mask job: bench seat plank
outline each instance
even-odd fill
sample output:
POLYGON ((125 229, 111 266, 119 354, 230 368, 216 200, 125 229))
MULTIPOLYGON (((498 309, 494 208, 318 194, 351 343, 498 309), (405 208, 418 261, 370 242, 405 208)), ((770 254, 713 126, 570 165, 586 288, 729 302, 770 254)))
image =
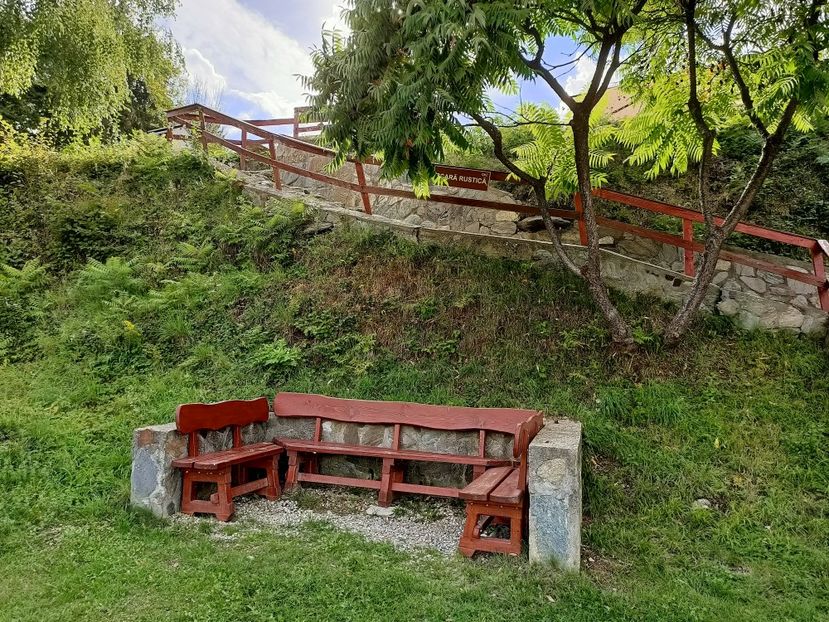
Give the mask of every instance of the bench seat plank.
POLYGON ((491 491, 497 487, 514 469, 509 465, 490 469, 474 480, 459 492, 459 497, 466 500, 485 501, 489 498, 491 491))
POLYGON ((198 455, 173 461, 172 466, 180 468, 192 468, 204 470, 218 469, 262 458, 279 454, 283 449, 273 443, 263 442, 226 450, 198 455))
POLYGON ((489 501, 496 503, 507 504, 515 504, 519 503, 523 495, 523 491, 519 487, 519 470, 515 467, 507 476, 489 495, 489 501))
POLYGON ((277 438, 273 441, 289 450, 307 453, 315 453, 345 455, 364 457, 386 458, 415 461, 457 463, 489 467, 511 464, 511 461, 473 455, 446 454, 413 450, 346 444, 320 441, 277 438))

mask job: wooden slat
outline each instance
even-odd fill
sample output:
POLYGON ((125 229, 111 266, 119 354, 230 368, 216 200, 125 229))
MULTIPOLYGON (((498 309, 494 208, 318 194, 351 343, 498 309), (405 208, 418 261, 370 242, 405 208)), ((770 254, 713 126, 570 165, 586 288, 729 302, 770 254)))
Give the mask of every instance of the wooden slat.
POLYGON ((361 457, 380 458, 388 458, 412 461, 453 463, 486 466, 498 466, 512 463, 509 461, 472 455, 465 455, 446 453, 426 452, 414 450, 388 448, 325 442, 316 442, 312 440, 302 440, 283 438, 279 438, 274 441, 287 449, 307 453, 338 455, 349 455, 361 457))
POLYGON ((260 458, 278 454, 283 450, 280 446, 267 442, 243 446, 238 448, 198 455, 193 462, 193 468, 208 470, 223 468, 231 465, 238 464, 260 458))
POLYGON ((489 494, 489 501, 497 503, 512 504, 518 503, 521 499, 523 492, 519 486, 519 469, 513 468, 510 472, 496 488, 489 494))
MULTIPOLYGON (((637 236, 657 241, 682 248, 689 252, 704 252, 704 245, 695 241, 686 241, 682 237, 664 232, 652 230, 602 217, 596 217, 597 224, 633 234, 637 236)), ((734 251, 722 250, 719 258, 784 276, 788 278, 819 287, 820 281, 814 274, 799 272, 781 265, 753 257, 734 251)))
POLYGON ((269 406, 267 398, 262 397, 254 400, 232 400, 208 404, 202 403, 181 404, 176 410, 176 425, 178 432, 187 433, 203 430, 216 430, 235 425, 247 425, 251 423, 267 421, 269 416, 269 406))
POLYGON ((317 473, 299 472, 297 475, 297 480, 302 482, 328 484, 346 486, 359 487, 379 490, 381 483, 379 480, 372 480, 340 476, 326 475, 317 473))
POLYGON ((394 482, 392 485, 392 491, 414 494, 423 494, 440 496, 454 498, 458 498, 460 490, 456 488, 435 486, 420 484, 415 484, 403 482, 394 482))
MULTIPOLYGON (((593 196, 658 213, 665 214, 697 222, 704 222, 704 216, 699 212, 685 208, 616 191, 601 188, 593 190, 593 196)), ((762 238, 810 249, 816 241, 812 238, 759 226, 748 223, 740 223, 736 226, 735 231, 762 238)), ((715 217, 716 224, 720 225, 725 221, 720 217, 715 217)))
POLYGON ((504 480, 515 469, 510 466, 488 469, 487 471, 464 488, 459 493, 459 497, 466 500, 481 501, 485 501, 489 498, 490 492, 504 480))
POLYGON ((393 425, 398 424, 446 430, 486 430, 510 434, 514 434, 517 424, 533 420, 541 416, 541 412, 527 409, 495 408, 480 408, 348 399, 301 393, 281 392, 274 399, 274 412, 277 416, 298 417, 319 417, 344 422, 393 425))

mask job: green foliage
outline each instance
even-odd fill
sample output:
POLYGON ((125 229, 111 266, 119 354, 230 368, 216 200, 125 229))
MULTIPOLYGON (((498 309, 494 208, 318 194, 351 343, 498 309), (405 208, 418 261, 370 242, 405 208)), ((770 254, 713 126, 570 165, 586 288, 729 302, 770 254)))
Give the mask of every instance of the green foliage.
MULTIPOLYGON (((829 417, 829 358, 823 345, 795 335, 739 332, 723 319, 704 319, 680 350, 645 349, 637 356, 607 355, 610 338, 583 284, 566 272, 345 229, 305 240, 302 218, 277 254, 285 259, 258 264, 250 258, 263 239, 261 230, 229 252, 215 235, 218 223, 250 222, 249 203, 230 179, 215 176, 190 154, 140 149, 131 143, 31 160, 31 169, 3 165, 2 172, 28 191, 3 194, 15 219, 0 227, 3 240, 40 239, 39 207, 49 195, 69 212, 84 187, 117 197, 129 221, 142 222, 119 256, 63 268, 23 262, 0 272, 0 330, 6 349, 0 369, 0 557, 2 617, 17 620, 113 619, 113 610, 136 620, 291 619, 310 609, 321 619, 389 619, 514 620, 518 611, 526 619, 595 620, 814 620, 825 616, 825 591, 829 417), (170 422, 177 403, 271 395, 280 389, 350 397, 465 405, 540 408, 551 417, 578 418, 584 429, 584 568, 578 577, 501 556, 473 561, 405 553, 317 523, 279 533, 240 521, 225 527, 201 520, 196 526, 162 522, 128 508, 132 433, 137 426, 170 422), (690 509, 698 496, 713 501, 708 513, 690 509), (262 569, 251 574, 251 557, 262 569)), ((647 315, 657 328, 670 318, 659 300, 615 298, 622 313, 647 315)), ((294 204, 266 204, 263 222, 277 213, 292 219, 294 204)), ((34 252, 49 253, 51 245, 39 242, 34 252)))
POLYGON ((252 359, 254 363, 268 370, 282 371, 288 368, 294 368, 300 363, 302 356, 299 349, 288 345, 284 339, 279 339, 272 343, 262 345, 259 349, 254 352, 252 359))
MULTIPOLYGON (((339 151, 338 164, 352 151, 359 157, 380 153, 383 159, 383 175, 393 178, 407 172, 418 192, 428 193, 428 182, 436 180, 433 164, 444 160, 448 145, 465 152, 481 135, 469 132, 462 123, 462 116, 490 115, 493 107, 486 94, 492 90, 514 92, 518 79, 540 79, 524 60, 536 52, 535 29, 543 40, 555 36, 572 36, 587 46, 596 41, 580 24, 569 3, 556 1, 533 3, 492 0, 486 2, 425 0, 401 8, 389 0, 360 0, 345 15, 352 33, 347 39, 336 33, 325 33, 321 47, 311 55, 315 73, 304 78, 316 116, 329 122, 322 136, 339 151)), ((535 161, 560 154, 559 163, 563 162, 564 147, 557 142, 564 135, 560 128, 545 126, 546 119, 555 114, 550 108, 527 107, 526 111, 538 121, 526 127, 540 143, 537 154, 526 149, 523 158, 527 165, 545 171, 552 163, 535 161)), ((601 2, 591 5, 596 25, 629 23, 634 2, 601 2)), ((563 193, 573 173, 555 171, 560 177, 551 182, 551 195, 563 193)), ((608 161, 609 155, 601 150, 608 136, 599 130, 593 158, 598 162, 608 161)))
POLYGON ((20 113, 33 103, 47 119, 45 127, 58 131, 70 130, 83 134, 99 128, 102 122, 117 121, 123 110, 132 105, 137 113, 141 106, 153 109, 155 115, 170 103, 169 84, 181 69, 182 65, 177 45, 168 34, 159 33, 156 19, 172 16, 176 3, 171 0, 132 0, 121 2, 102 0, 73 0, 62 2, 28 2, 21 0, 10 0, 0 4, 0 95, 6 95, 5 116, 16 118, 20 130, 35 130, 42 124, 20 113))
POLYGON ((39 300, 50 282, 45 267, 37 259, 26 262, 20 270, 8 265, 0 265, 0 361, 24 359, 31 354, 31 344, 37 322, 42 316, 39 300))
MULTIPOLYGON (((791 125, 799 132, 809 132, 822 123, 829 108, 829 75, 823 55, 826 45, 824 34, 825 7, 808 3, 767 3, 762 6, 751 0, 740 0, 735 2, 700 3, 695 14, 698 27, 697 46, 697 87, 704 120, 716 136, 735 127, 760 123, 770 133, 776 129, 790 100, 796 98, 798 105, 791 125), (739 79, 732 71, 723 47, 729 48, 739 69, 739 79), (745 102, 740 89, 741 82, 750 100, 750 108, 745 102), (811 11, 816 11, 817 19, 810 20, 811 11), (746 37, 735 33, 752 33, 746 37)), ((644 106, 643 111, 625 123, 619 135, 621 142, 633 150, 629 160, 634 164, 651 164, 646 176, 653 178, 663 172, 682 174, 703 155, 701 136, 689 111, 689 78, 687 68, 687 47, 682 7, 665 3, 654 15, 657 19, 640 24, 644 53, 637 54, 626 65, 622 85, 644 106)))
MULTIPOLYGON (((548 105, 522 104, 518 111, 520 117, 526 119, 531 124, 526 126, 532 139, 516 148, 516 164, 534 177, 547 179, 546 189, 548 198, 559 201, 572 196, 578 188, 572 132, 562 124, 557 111, 548 105)), ((599 187, 605 184, 607 177, 604 169, 615 156, 610 149, 617 128, 608 122, 604 114, 605 105, 601 104, 594 109, 590 122, 589 149, 591 183, 593 187, 599 187)))

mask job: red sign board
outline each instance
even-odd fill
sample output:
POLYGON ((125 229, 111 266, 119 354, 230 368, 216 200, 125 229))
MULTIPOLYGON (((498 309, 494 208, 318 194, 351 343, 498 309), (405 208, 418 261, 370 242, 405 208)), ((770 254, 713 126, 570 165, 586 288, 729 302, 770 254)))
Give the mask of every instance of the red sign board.
POLYGON ((449 186, 488 191, 490 179, 490 172, 481 170, 439 165, 435 167, 435 171, 446 178, 449 186))

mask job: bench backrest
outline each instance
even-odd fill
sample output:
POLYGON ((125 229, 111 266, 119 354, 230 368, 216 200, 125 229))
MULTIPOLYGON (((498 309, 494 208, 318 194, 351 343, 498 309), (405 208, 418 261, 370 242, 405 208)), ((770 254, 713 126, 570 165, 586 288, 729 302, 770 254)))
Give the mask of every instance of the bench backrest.
POLYGON ((188 451, 190 456, 198 456, 198 432, 208 430, 220 430, 228 427, 232 428, 234 448, 242 446, 241 428, 250 424, 267 421, 269 416, 269 403, 267 398, 263 397, 251 400, 231 400, 208 404, 200 403, 183 404, 178 406, 176 410, 176 427, 178 431, 189 435, 188 451))
POLYGON ((320 395, 283 392, 277 394, 274 400, 274 414, 283 417, 305 417, 316 418, 316 424, 314 440, 320 441, 322 420, 333 420, 347 423, 389 425, 394 425, 393 449, 399 448, 400 429, 402 425, 452 431, 479 431, 479 455, 484 456, 487 431, 514 435, 514 456, 518 458, 524 456, 529 442, 543 425, 543 414, 539 411, 524 409, 498 408, 482 408, 430 405, 399 402, 359 400, 329 397, 320 395))

